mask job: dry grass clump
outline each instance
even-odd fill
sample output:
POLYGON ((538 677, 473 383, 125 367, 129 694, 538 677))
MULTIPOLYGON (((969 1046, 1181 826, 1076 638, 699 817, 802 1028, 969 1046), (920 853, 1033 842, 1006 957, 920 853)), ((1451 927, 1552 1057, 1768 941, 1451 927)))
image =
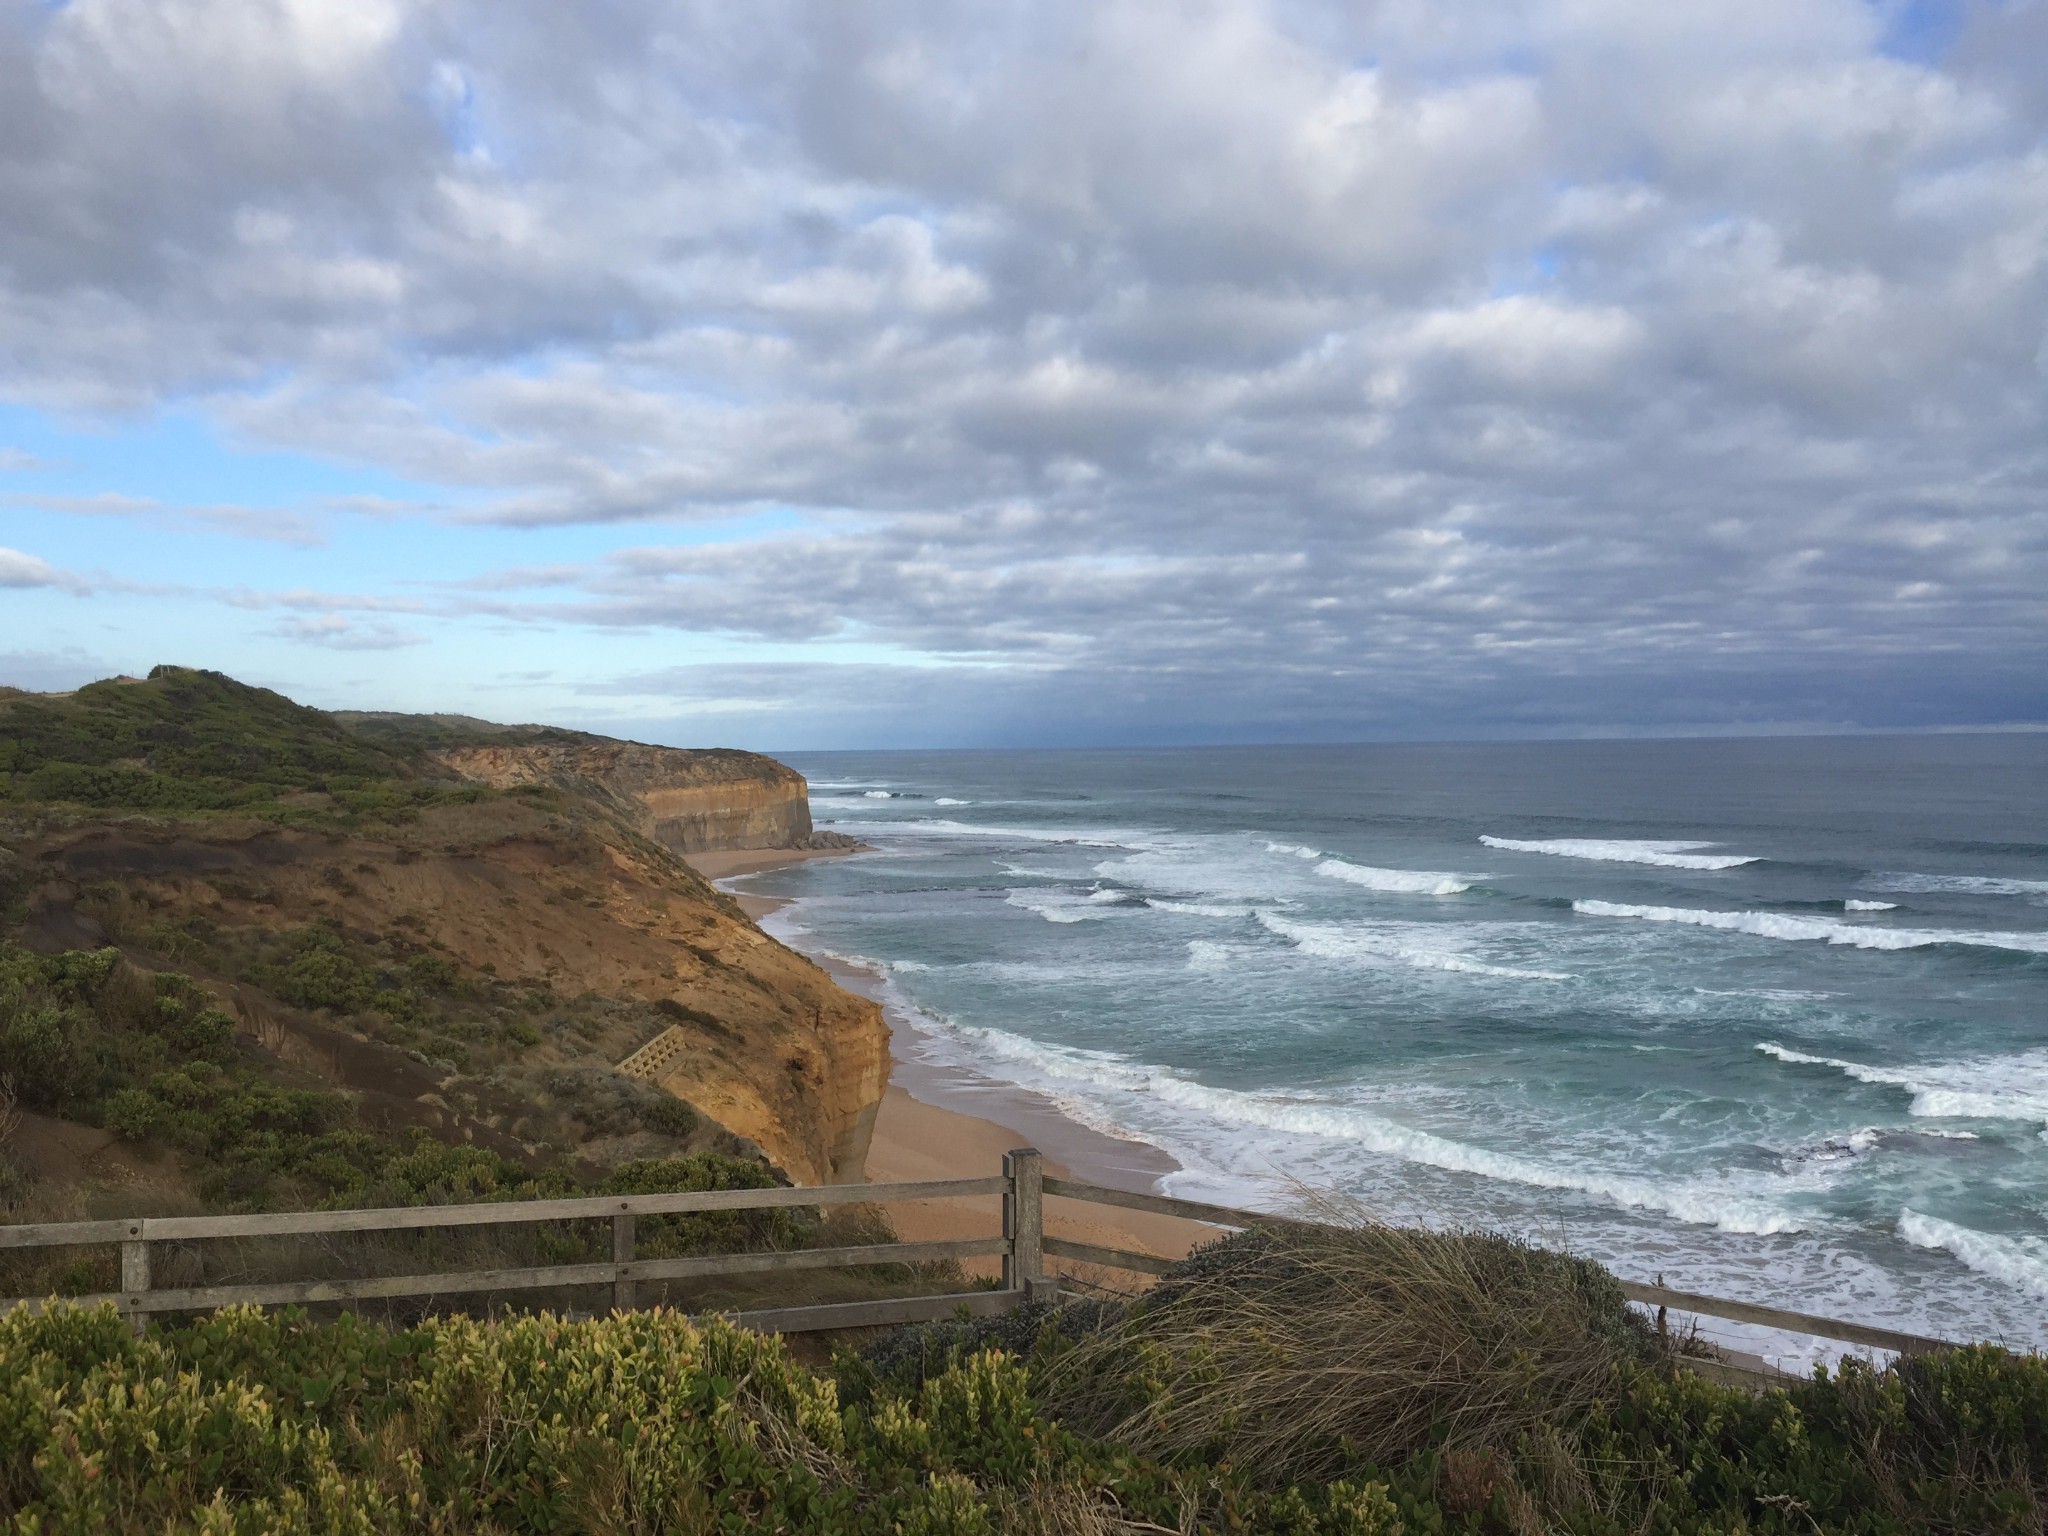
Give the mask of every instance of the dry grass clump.
POLYGON ((1613 1278, 1591 1262, 1543 1251, 1503 1236, 1402 1229, 1355 1219, 1343 1227, 1294 1226, 1243 1233, 1191 1255, 1139 1306, 1047 1364, 1047 1406, 1068 1426, 1155 1456, 1226 1461, 1270 1485, 1326 1480, 1362 1463, 1391 1467, 1428 1448, 1475 1453, 1509 1449, 1538 1426, 1574 1421, 1614 1388, 1616 1365, 1655 1354, 1656 1337, 1630 1310, 1613 1278))

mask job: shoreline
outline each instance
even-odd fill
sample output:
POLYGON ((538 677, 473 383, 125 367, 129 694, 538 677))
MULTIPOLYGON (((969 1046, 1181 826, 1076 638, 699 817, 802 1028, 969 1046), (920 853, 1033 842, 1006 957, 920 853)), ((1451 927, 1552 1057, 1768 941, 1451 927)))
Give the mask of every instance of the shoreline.
MULTIPOLYGON (((886 977, 871 968, 798 946, 787 935, 770 933, 817 964, 845 989, 877 1003, 890 1030, 890 1079, 877 1114, 864 1174, 870 1183, 997 1175, 1004 1152, 1029 1145, 1043 1153, 1047 1173, 1149 1194, 1181 1166, 1171 1155, 1147 1142, 1114 1136, 1072 1119, 1047 1097, 964 1069, 937 1066, 905 1048, 924 1037, 914 1018, 892 1000, 886 977)), ((1046 1208, 1047 1232, 1078 1241, 1177 1258, 1224 1233, 1202 1223, 1053 1199, 1046 1208)), ((735 889, 728 882, 817 858, 844 856, 857 850, 742 850, 690 856, 688 862, 738 903, 748 917, 761 926, 792 902, 735 889)), ((903 1203, 890 1209, 900 1237, 911 1241, 982 1235, 1000 1218, 999 1203, 989 1199, 903 1203)), ((1062 1260, 1061 1269, 1084 1280, 1102 1284, 1096 1267, 1062 1260)), ((1132 1289, 1150 1280, 1114 1271, 1112 1288, 1132 1289)), ((969 1275, 994 1271, 992 1260, 964 1264, 969 1275)))

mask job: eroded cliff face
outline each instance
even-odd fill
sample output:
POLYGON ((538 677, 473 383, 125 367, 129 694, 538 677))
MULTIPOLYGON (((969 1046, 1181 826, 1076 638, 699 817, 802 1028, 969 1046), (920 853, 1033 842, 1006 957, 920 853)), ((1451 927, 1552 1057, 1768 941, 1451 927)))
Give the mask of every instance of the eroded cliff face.
MULTIPOLYGON (((473 975, 559 998, 596 999, 577 1026, 547 1027, 523 1056, 487 1072, 446 1070, 385 1044, 349 1019, 301 1014, 248 986, 221 987, 255 1042, 360 1094, 381 1095, 393 1123, 421 1123, 444 1135, 534 1151, 506 1073, 542 1094, 562 1071, 609 1071, 654 1039, 664 1042, 663 1070, 646 1076, 759 1148, 800 1184, 858 1180, 888 1069, 888 1031, 876 1004, 840 989, 821 968, 766 936, 726 897, 662 847, 622 834, 610 812, 516 796, 427 810, 407 825, 353 835, 236 823, 73 826, 16 842, 13 852, 28 896, 29 939, 43 949, 117 942, 146 946, 165 933, 259 928, 282 934, 316 924, 360 939, 390 934, 473 975)), ((803 779, 786 771, 762 787, 802 797, 803 779)), ((494 766, 507 776, 546 769, 516 756, 494 766)))
POLYGON ((434 759, 466 779, 500 788, 541 783, 604 799, 628 816, 645 836, 680 854, 718 850, 801 848, 814 846, 807 785, 802 775, 771 758, 728 749, 678 749, 628 743, 471 745, 433 752, 434 759))

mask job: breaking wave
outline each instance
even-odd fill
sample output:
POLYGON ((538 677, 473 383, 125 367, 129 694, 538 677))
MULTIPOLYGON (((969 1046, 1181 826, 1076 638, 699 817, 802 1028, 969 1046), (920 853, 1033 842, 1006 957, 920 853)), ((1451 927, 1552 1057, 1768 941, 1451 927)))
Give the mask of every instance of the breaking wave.
POLYGON ((1896 910, 1898 904, 1888 902, 1852 899, 1848 899, 1843 902, 1844 910, 1850 912, 1871 912, 1896 910))
POLYGON ((2048 1048, 2009 1056, 1976 1058, 1903 1067, 1884 1067, 1801 1052, 1773 1042, 1760 1042, 1755 1049, 1788 1064, 1821 1066, 1833 1069, 1863 1083, 1901 1088, 1912 1095, 1909 1114, 1933 1118, 2011 1119, 2026 1121, 2048 1121, 2048 1048))
POLYGON ((1115 828, 1061 828, 976 825, 946 818, 914 817, 898 821, 848 822, 843 825, 889 837, 916 836, 966 837, 988 841, 1020 841, 1111 848, 1142 848, 1148 846, 1149 835, 1132 830, 1115 828))
POLYGON ((968 800, 942 796, 934 799, 933 804, 939 806, 963 806, 973 804, 968 800))
POLYGON ((1634 919, 1710 928, 1788 941, 1824 942, 1828 944, 1876 950, 1902 950, 1949 944, 2048 954, 2048 932, 2005 932, 1884 928, 1781 913, 1754 911, 1734 912, 1615 903, 1596 900, 1575 900, 1571 909, 1584 915, 1634 919))
POLYGON ((1266 841, 1265 846, 1268 851, 1280 854, 1287 854, 1306 860, 1318 859, 1323 856, 1319 850, 1308 846, 1271 841, 1266 841))
POLYGON ((1398 870, 1357 865, 1332 857, 1317 865, 1314 871, 1316 875, 1338 879, 1376 891, 1395 893, 1413 893, 1433 895, 1452 895, 1470 890, 1470 884, 1457 875, 1442 872, 1398 870))
POLYGON ((2048 1299, 2048 1239, 2033 1236, 1990 1234, 1905 1208, 1897 1223, 1898 1236, 1917 1247, 1946 1251, 1970 1269, 2048 1299))
POLYGON ((1216 918, 1244 918, 1252 915, 1251 907, 1177 901, 1156 897, 1146 899, 1146 904, 1157 910, 1180 914, 1216 918))
POLYGON ((1478 841, 1487 846, 1504 850, 1610 862, 1632 863, 1693 870, 1722 870, 1758 861, 1754 856, 1700 854, 1692 851, 1718 846, 1712 842, 1585 839, 1518 840, 1481 835, 1478 841))
POLYGON ((1378 966, 1394 965, 1512 979, 1558 981, 1574 979, 1567 973, 1502 966, 1471 958, 1453 936, 1447 941, 1447 925, 1426 923, 1370 923, 1338 924, 1291 921, 1262 908, 1255 915, 1267 930, 1294 943, 1302 952, 1322 959, 1378 966))
POLYGON ((1094 892, 1083 894, 1058 889, 1019 888, 1010 890, 1006 896, 1006 904, 1034 912, 1052 923, 1072 924, 1109 918, 1123 893, 1094 892), (1097 899, 1106 895, 1112 898, 1108 901, 1097 899))
POLYGON ((1875 874, 1865 883, 1872 888, 1900 892, 2048 897, 2048 881, 1982 876, 1922 874, 1905 872, 1875 874))
MULTIPOLYGON (((1020 1069, 1023 1082, 1066 1103, 1079 1090, 1139 1095, 1221 1126, 1341 1139, 1404 1161, 1535 1188, 1582 1192, 1624 1206, 1662 1212, 1679 1220, 1738 1233, 1769 1234, 1802 1230, 1801 1218, 1766 1195, 1689 1180, 1664 1180, 1583 1168, 1560 1168, 1516 1154, 1486 1149, 1403 1124, 1357 1106, 1286 1094, 1262 1094, 1212 1087, 1161 1067, 1140 1064, 1118 1054, 1044 1045, 995 1029, 949 1024, 946 1030, 970 1047, 977 1063, 999 1058, 1020 1069)), ((1088 1119, 1099 1121, 1098 1098, 1088 1119)))

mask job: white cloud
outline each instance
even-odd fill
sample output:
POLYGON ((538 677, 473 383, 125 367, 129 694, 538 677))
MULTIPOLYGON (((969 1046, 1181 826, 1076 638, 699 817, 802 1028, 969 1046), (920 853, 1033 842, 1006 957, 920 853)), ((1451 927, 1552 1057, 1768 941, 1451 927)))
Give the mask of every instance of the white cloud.
POLYGON ((70 584, 73 578, 53 567, 43 559, 11 548, 0 547, 0 587, 22 588, 64 586, 70 584))
MULTIPOLYGON (((1131 0, 571 7, 76 0, 0 20, 0 317, 15 398, 87 412, 186 400, 237 434, 447 487, 444 500, 364 502, 388 527, 453 516, 520 526, 704 520, 788 508, 801 526, 737 546, 636 547, 576 558, 544 596, 481 581, 438 609, 517 621, 881 643, 1063 671, 1069 690, 1205 668, 1204 701, 1294 696, 1266 681, 1296 665, 1379 676, 1389 708, 1460 699, 1579 717, 1587 689, 1665 707, 1643 665, 1711 713, 1753 705, 1714 678, 1744 667, 1800 712, 1940 708, 2039 717, 2040 592, 2047 584, 2048 90, 2024 67, 2041 7, 1979 8, 1945 63, 1893 57, 1880 8, 1854 0, 1749 0, 1705 9, 1590 0, 1380 6, 1131 0), (1865 657, 1940 657, 1966 688, 1905 668, 1889 705, 1865 657)), ((250 534, 310 539, 318 525, 223 501, 134 511, 250 534)), ((289 637, 332 646, 408 636, 334 622, 289 637)))

